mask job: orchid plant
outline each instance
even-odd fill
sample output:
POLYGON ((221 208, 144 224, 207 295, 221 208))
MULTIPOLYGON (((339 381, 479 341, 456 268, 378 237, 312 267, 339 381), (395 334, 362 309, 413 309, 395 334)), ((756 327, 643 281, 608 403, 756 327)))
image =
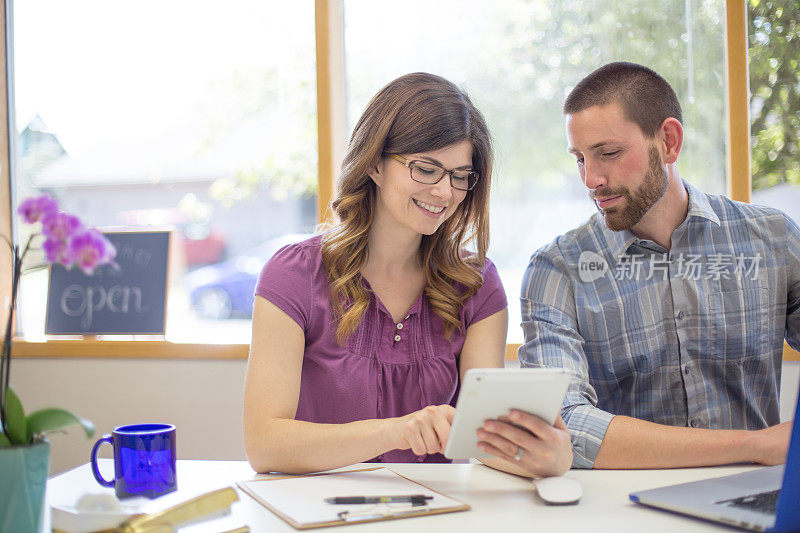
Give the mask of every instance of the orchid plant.
POLYGON ((13 320, 20 279, 23 271, 23 263, 28 253, 34 249, 34 243, 44 237, 41 248, 45 256, 45 264, 60 264, 67 268, 77 267, 90 276, 99 265, 112 264, 117 253, 114 247, 97 229, 85 227, 78 217, 61 211, 56 201, 47 194, 27 199, 20 204, 18 212, 26 224, 41 224, 41 231, 32 233, 21 252, 18 245, 5 238, 12 251, 12 262, 11 296, 0 362, 0 448, 18 445, 28 445, 44 440, 46 434, 76 424, 82 426, 89 438, 94 432, 94 426, 90 421, 80 418, 68 411, 56 408, 40 409, 26 416, 19 398, 9 386, 13 320))

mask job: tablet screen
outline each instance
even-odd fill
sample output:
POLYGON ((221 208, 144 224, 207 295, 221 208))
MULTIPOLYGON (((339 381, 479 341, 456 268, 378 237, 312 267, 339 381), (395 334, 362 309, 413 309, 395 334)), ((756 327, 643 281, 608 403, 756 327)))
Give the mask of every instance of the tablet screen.
POLYGON ((456 411, 444 455, 450 459, 461 459, 487 457, 491 456, 477 448, 478 439, 475 432, 488 420, 509 414, 511 409, 521 410, 535 415, 553 425, 559 412, 568 385, 572 377, 572 373, 565 369, 534 368, 516 369, 501 369, 469 369, 465 375, 456 407, 456 411))

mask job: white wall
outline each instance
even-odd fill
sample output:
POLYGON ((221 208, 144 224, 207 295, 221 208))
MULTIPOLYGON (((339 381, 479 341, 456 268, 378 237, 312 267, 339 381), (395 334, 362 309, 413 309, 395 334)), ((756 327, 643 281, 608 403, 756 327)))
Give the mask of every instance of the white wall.
MULTIPOLYGON (((109 432, 117 425, 142 422, 166 422, 177 425, 178 457, 182 459, 245 459, 242 437, 242 396, 246 361, 123 360, 65 359, 50 360, 34 359, 14 359, 13 364, 13 386, 20 396, 27 411, 50 406, 65 407, 93 421, 97 428, 96 437, 109 432)), ((82 432, 72 428, 67 434, 52 435, 51 473, 57 473, 88 462, 94 439, 86 439, 82 432)), ((781 419, 792 419, 800 378, 800 362, 788 362, 784 364, 781 398, 781 419)), ((103 457, 110 457, 110 446, 105 446, 103 457)))
MULTIPOLYGON (((44 407, 63 407, 93 421, 97 430, 95 438, 89 439, 77 428, 51 436, 51 473, 57 473, 88 462, 92 446, 98 437, 119 425, 144 422, 160 422, 176 424, 178 459, 245 459, 242 435, 242 400, 246 361, 163 360, 29 359, 14 359, 12 367, 12 385, 19 395, 27 412, 44 407)), ((101 457, 111 457, 110 446, 104 445, 101 457)))
POLYGON ((780 397, 780 411, 781 421, 785 421, 790 420, 794 417, 796 402, 798 398, 798 390, 800 387, 800 362, 796 361, 783 363, 781 388, 780 397))

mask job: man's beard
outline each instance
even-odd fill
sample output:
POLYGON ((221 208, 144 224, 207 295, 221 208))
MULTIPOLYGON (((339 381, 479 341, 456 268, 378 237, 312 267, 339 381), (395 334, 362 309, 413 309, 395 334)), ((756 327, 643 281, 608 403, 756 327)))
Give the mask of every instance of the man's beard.
POLYGON ((604 209, 597 207, 604 217, 606 225, 611 231, 619 231, 628 230, 637 224, 643 217, 663 196, 667 190, 668 178, 666 172, 661 165, 659 154, 656 148, 651 146, 649 150, 648 168, 643 181, 633 195, 628 188, 621 186, 614 188, 599 188, 589 192, 593 201, 596 196, 604 197, 623 196, 625 200, 625 206, 621 208, 617 207, 611 207, 604 209))

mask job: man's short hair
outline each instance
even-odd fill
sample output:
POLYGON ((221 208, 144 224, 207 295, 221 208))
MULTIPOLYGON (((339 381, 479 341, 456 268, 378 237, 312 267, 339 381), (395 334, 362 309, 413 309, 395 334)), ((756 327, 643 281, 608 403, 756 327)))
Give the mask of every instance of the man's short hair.
POLYGON ((682 111, 675 92, 666 80, 650 68, 629 62, 615 62, 604 65, 587 76, 574 87, 566 99, 563 110, 564 114, 575 114, 593 106, 603 106, 613 103, 619 103, 627 119, 637 124, 648 138, 654 137, 664 120, 671 117, 682 123, 682 111))

